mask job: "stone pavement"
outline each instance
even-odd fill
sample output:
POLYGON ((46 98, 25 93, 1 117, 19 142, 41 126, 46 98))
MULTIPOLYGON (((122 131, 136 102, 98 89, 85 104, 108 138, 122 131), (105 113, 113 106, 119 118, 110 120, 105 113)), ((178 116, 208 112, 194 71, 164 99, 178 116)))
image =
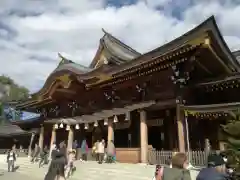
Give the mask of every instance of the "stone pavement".
MULTIPOLYGON (((82 162, 78 161, 75 164, 78 170, 74 174, 69 180, 77 180, 81 179, 88 180, 123 180, 121 179, 128 180, 152 180, 155 169, 155 166, 135 164, 126 164, 122 163, 110 164, 99 164, 96 162, 82 162)), ((17 179, 20 180, 26 179, 31 180, 43 180, 44 177, 47 171, 48 167, 46 166, 42 168, 38 168, 38 164, 36 163, 34 164, 30 163, 28 158, 18 158, 17 163, 16 161, 16 166, 20 166, 19 167, 16 172, 12 173, 7 173, 7 166, 6 162, 0 162, 0 174, 4 170, 4 175, 0 176, 1 180, 17 179)), ((193 176, 195 176, 195 172, 193 172, 193 176)))
MULTIPOLYGON (((73 180, 77 180, 81 179, 88 180, 118 180, 122 179, 127 180, 148 180, 152 179, 154 173, 155 167, 153 166, 126 164, 119 163, 115 164, 99 164, 96 162, 79 162, 79 161, 75 163, 78 170, 74 174, 70 179, 73 180)), ((4 163, 0 163, 0 172, 4 170, 4 175, 0 177, 1 180, 8 180, 13 178, 20 180, 26 179, 31 180, 38 180, 43 179, 47 171, 47 166, 42 168, 38 168, 38 163, 33 164, 29 162, 29 159, 25 158, 18 158, 17 163, 16 161, 16 166, 20 166, 19 167, 16 172, 12 173, 7 173, 7 166, 6 162, 4 163)))

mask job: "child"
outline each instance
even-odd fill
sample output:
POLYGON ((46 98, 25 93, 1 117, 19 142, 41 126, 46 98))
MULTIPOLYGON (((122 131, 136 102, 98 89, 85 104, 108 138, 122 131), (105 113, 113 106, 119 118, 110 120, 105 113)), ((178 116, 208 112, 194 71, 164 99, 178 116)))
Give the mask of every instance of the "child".
POLYGON ((76 169, 74 165, 75 157, 76 153, 75 150, 73 150, 69 152, 68 155, 68 161, 65 171, 65 178, 69 178, 69 176, 73 174, 76 169))
POLYGON ((8 170, 8 172, 13 172, 14 170, 14 164, 16 160, 16 156, 15 152, 11 149, 8 153, 7 156, 8 170))

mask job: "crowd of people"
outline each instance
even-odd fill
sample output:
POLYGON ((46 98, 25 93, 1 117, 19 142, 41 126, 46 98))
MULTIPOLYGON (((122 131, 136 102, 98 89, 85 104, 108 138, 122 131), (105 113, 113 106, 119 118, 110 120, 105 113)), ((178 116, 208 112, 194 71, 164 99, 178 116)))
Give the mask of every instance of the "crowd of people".
MULTIPOLYGON (((53 145, 51 150, 50 151, 51 163, 50 163, 48 171, 44 179, 47 180, 53 180, 57 177, 58 180, 65 179, 72 175, 76 169, 74 165, 74 160, 76 159, 78 146, 77 141, 74 141, 73 145, 72 150, 68 150, 68 153, 66 146, 64 142, 60 143, 59 147, 58 148, 56 144, 53 145)), ((104 148, 106 147, 105 140, 103 139, 100 141, 98 141, 94 143, 92 152, 92 156, 95 157, 96 161, 100 164, 102 164, 104 160, 105 162, 110 163, 115 162, 115 147, 113 141, 108 142, 107 147, 108 148, 104 148)), ((89 150, 88 145, 86 140, 83 140, 80 147, 81 151, 81 159, 80 159, 82 162, 87 161, 88 153, 89 155, 89 150)))
POLYGON ((183 153, 176 153, 172 158, 168 167, 164 167, 159 165, 156 166, 156 172, 155 170, 154 180, 229 180, 232 178, 227 174, 226 167, 226 161, 222 155, 218 154, 210 154, 208 157, 207 167, 202 169, 198 174, 196 178, 192 179, 190 171, 190 168, 187 156, 183 153))
MULTIPOLYGON (((104 138, 101 141, 97 140, 94 144, 92 148, 92 152, 90 153, 89 152, 88 144, 86 140, 82 140, 81 146, 78 145, 77 141, 74 141, 72 149, 67 149, 65 142, 62 142, 58 145, 54 143, 49 151, 46 146, 41 150, 37 143, 32 154, 31 162, 33 163, 39 160, 39 168, 46 164, 50 161, 49 169, 44 179, 47 180, 55 180, 56 178, 59 180, 64 180, 72 175, 76 169, 74 162, 78 154, 78 149, 82 150, 81 151, 81 156, 80 160, 83 162, 88 160, 88 155, 91 154, 94 158, 99 164, 106 163, 112 163, 116 162, 116 152, 115 147, 113 141, 109 141, 106 145, 104 138), (40 160, 37 158, 40 157, 40 160)), ((176 153, 170 161, 169 166, 163 166, 157 165, 154 177, 154 180, 220 180, 227 180, 231 178, 226 172, 226 159, 220 154, 210 154, 205 168, 202 169, 198 174, 196 178, 192 179, 191 174, 189 168, 190 166, 188 160, 187 155, 183 153, 176 153)), ((13 172, 15 167, 14 166, 17 156, 14 146, 7 154, 8 171, 13 172)))
MULTIPOLYGON (((84 138, 80 146, 76 140, 73 142, 72 149, 68 149, 64 141, 58 145, 54 142, 50 150, 46 145, 42 150, 36 142, 33 152, 32 150, 31 160, 29 160, 33 163, 38 162, 40 169, 44 165, 50 163, 49 167, 48 172, 45 177, 45 180, 55 179, 57 176, 59 180, 64 179, 69 177, 73 174, 76 169, 74 165, 75 159, 79 157, 79 153, 81 154, 80 161, 84 162, 88 160, 89 154, 91 154, 94 159, 100 164, 104 162, 108 163, 112 163, 116 161, 115 152, 115 147, 113 141, 111 141, 106 144, 104 139, 100 140, 102 141, 97 140, 94 144, 92 148, 92 153, 89 153, 89 147, 87 142, 84 138)), ((9 151, 8 160, 9 171, 14 168, 14 161, 17 159, 13 150, 9 151)))

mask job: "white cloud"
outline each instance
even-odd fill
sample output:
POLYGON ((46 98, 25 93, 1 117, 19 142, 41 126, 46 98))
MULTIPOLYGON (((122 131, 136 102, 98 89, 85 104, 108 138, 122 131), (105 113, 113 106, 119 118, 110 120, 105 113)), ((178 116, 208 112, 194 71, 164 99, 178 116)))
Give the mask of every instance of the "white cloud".
POLYGON ((240 26, 238 22, 238 17, 240 13, 240 5, 229 0, 223 3, 217 0, 207 1, 185 1, 183 5, 179 0, 139 0, 137 4, 119 7, 108 7, 105 0, 73 0, 69 1, 61 0, 45 0, 41 1, 23 0, 21 2, 16 0, 1 0, 0 5, 0 54, 2 58, 0 69, 0 73, 4 73, 15 79, 18 83, 27 87, 34 91, 41 87, 49 74, 53 71, 59 61, 57 57, 57 52, 62 52, 69 58, 78 63, 85 65, 89 65, 96 51, 100 39, 103 34, 100 29, 103 28, 140 52, 145 52, 157 47, 179 36, 188 30, 192 28, 213 14, 217 16, 217 21, 228 44, 233 50, 240 49, 240 26), (173 16, 174 12, 182 16, 178 18, 173 16), (181 10, 185 10, 182 12, 177 12, 181 10), (10 35, 14 36, 11 39, 10 35))

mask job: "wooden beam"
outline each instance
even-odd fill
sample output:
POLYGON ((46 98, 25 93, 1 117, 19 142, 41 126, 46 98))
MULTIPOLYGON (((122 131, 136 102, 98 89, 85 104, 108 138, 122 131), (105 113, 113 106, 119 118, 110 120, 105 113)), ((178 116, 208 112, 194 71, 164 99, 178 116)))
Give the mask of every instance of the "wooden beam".
POLYGON ((74 94, 72 95, 76 94, 76 91, 68 89, 64 89, 60 88, 62 89, 56 89, 56 92, 66 93, 70 94, 74 94))
POLYGON ((185 110, 193 111, 194 112, 205 113, 210 112, 208 113, 215 112, 226 112, 234 110, 237 110, 240 106, 240 102, 235 102, 237 103, 223 103, 219 104, 203 105, 198 105, 186 106, 182 105, 181 108, 185 110))
POLYGON ((167 107, 175 107, 176 105, 176 99, 168 99, 170 100, 166 100, 155 102, 157 103, 153 105, 147 108, 147 109, 151 110, 158 109, 165 109, 167 107))
POLYGON ((201 68, 206 72, 209 74, 213 74, 212 73, 209 69, 208 71, 208 67, 207 69, 204 65, 202 65, 197 59, 196 62, 199 66, 201 68))

